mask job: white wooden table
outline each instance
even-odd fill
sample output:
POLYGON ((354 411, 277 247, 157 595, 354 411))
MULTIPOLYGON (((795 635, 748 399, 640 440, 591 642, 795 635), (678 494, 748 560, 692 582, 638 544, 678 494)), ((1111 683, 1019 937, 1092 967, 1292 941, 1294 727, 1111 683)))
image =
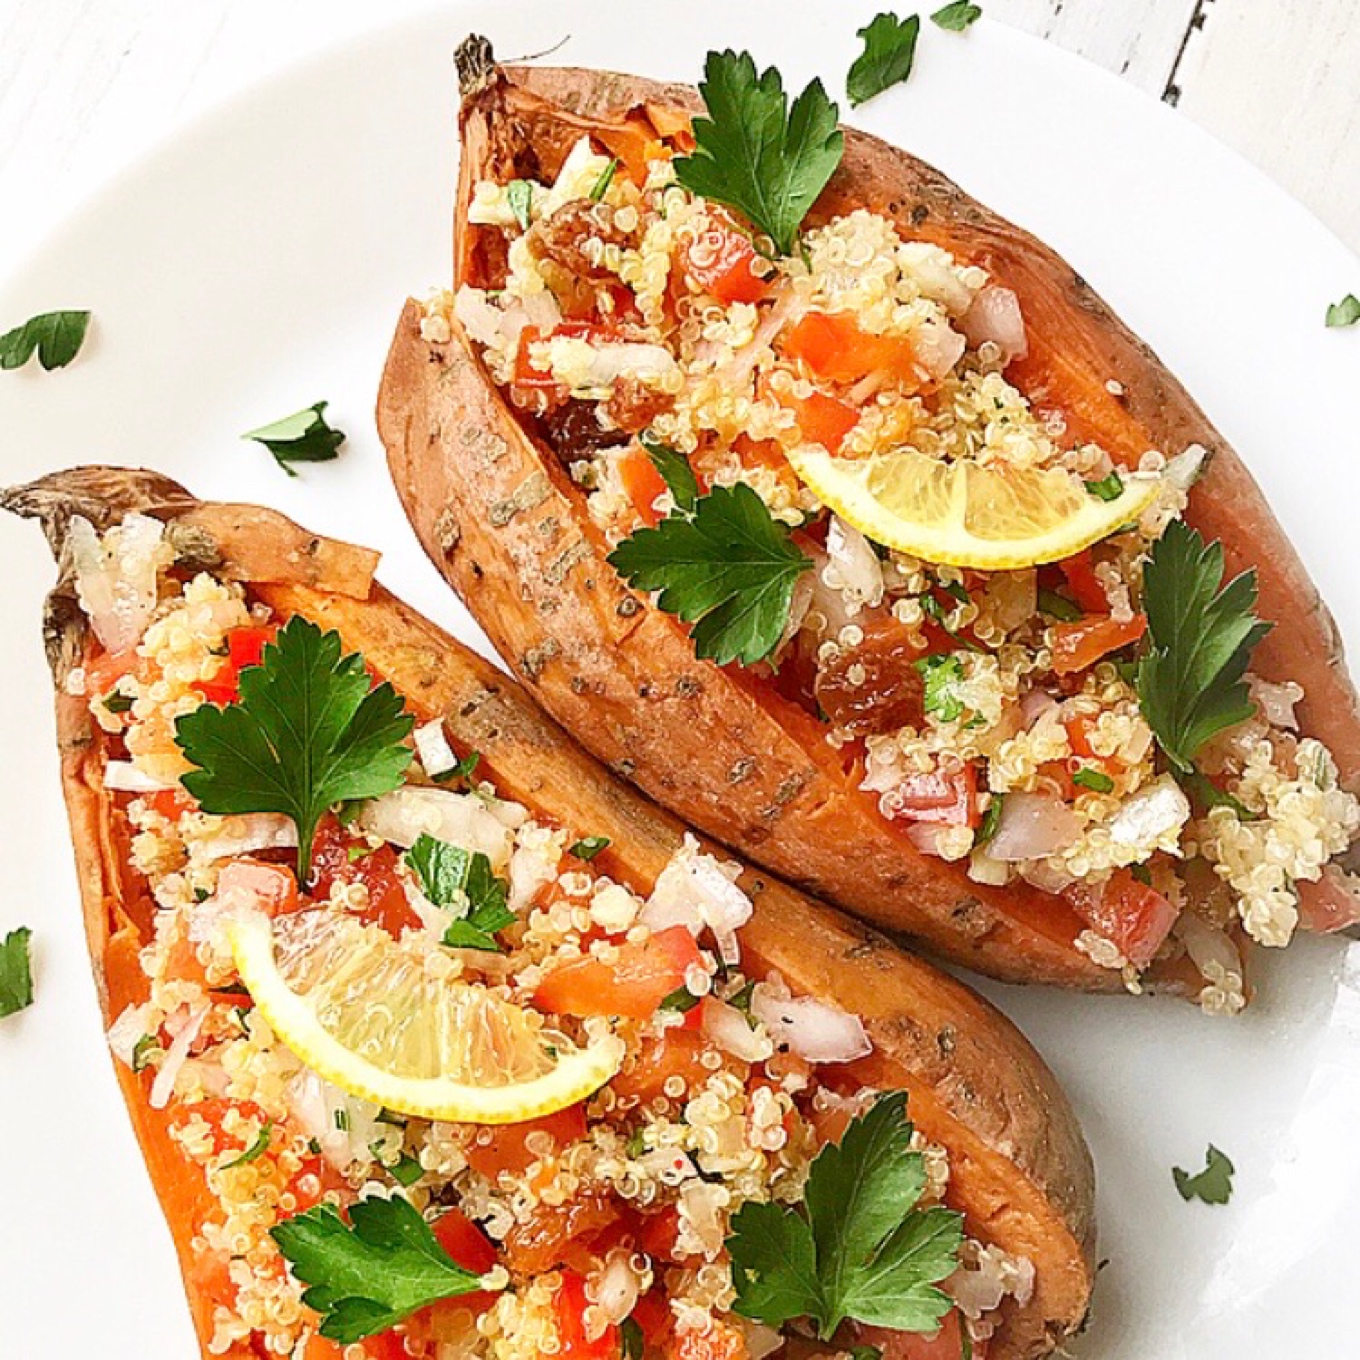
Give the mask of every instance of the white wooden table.
MULTIPOLYGON (((428 0, 134 0, 0 0, 0 243, 7 261, 15 261, 92 188, 193 115, 296 59, 398 17, 437 8, 428 0)), ((1177 107, 1273 175, 1355 249, 1360 250, 1360 0, 981 0, 985 13, 1082 54, 1177 107)), ((915 7, 929 13, 941 0, 923 0, 915 7)), ((570 7, 562 2, 564 31, 569 31, 570 7)), ((791 0, 834 5, 835 0, 791 0)))

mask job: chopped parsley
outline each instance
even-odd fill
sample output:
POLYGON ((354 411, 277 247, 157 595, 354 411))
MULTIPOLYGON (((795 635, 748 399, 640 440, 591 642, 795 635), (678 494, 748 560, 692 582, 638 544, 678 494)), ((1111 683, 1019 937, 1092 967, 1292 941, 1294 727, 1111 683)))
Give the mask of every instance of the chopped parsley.
MULTIPOLYGON (((1326 314, 1326 327, 1331 328, 1340 328, 1353 326, 1360 322, 1360 298, 1353 294, 1348 294, 1339 301, 1328 306, 1326 314)), ((4 340, 0 337, 0 347, 4 340)))
POLYGON ((953 0, 930 16, 933 23, 944 30, 952 32, 963 32, 973 24, 982 14, 981 7, 966 0, 953 0))
POLYGON ((930 1332, 954 1304, 937 1285, 956 1270, 962 1237, 962 1216, 942 1207, 917 1207, 927 1181, 923 1157, 911 1149, 912 1126, 906 1119, 906 1094, 896 1092, 881 1096, 867 1113, 851 1121, 840 1143, 824 1146, 811 1165, 802 1204, 794 1208, 774 1202, 748 1202, 733 1216, 727 1244, 736 1296, 733 1309, 743 1316, 776 1327, 806 1317, 822 1341, 829 1340, 846 1319, 903 1331, 930 1332))
POLYGON ((481 759, 480 752, 473 751, 458 759, 452 767, 430 777, 437 783, 442 784, 459 781, 470 781, 481 759))
POLYGON ((495 938, 495 933, 516 922, 517 916, 507 907, 508 885, 494 874, 488 857, 483 852, 471 852, 423 833, 407 853, 405 862, 415 875, 426 897, 436 906, 447 909, 466 908, 465 914, 451 923, 445 933, 443 943, 451 947, 468 948, 490 952, 503 952, 503 947, 495 938))
POLYGON ((1118 471, 1112 471, 1109 475, 1100 480, 1088 481, 1084 483, 1086 491, 1093 497, 1104 502, 1112 502, 1116 500, 1124 493, 1124 483, 1118 471))
POLYGON ((618 157, 613 157, 598 178, 588 195, 589 201, 597 203, 602 200, 610 185, 616 173, 620 163, 618 157))
POLYGON ((1196 754, 1215 734, 1246 720, 1256 711, 1243 678, 1253 650, 1272 626, 1253 615, 1257 594, 1255 571, 1244 572, 1223 587, 1224 555, 1221 542, 1206 544, 1198 533, 1177 519, 1153 546, 1144 573, 1144 593, 1150 646, 1137 665, 1135 684, 1143 713, 1167 758, 1182 774, 1193 771, 1196 754))
POLYGON ((701 998, 693 994, 682 986, 668 994, 660 1001, 659 1006, 660 1010, 684 1014, 694 1009, 699 1003, 701 998))
POLYGON ((1004 794, 994 793, 983 815, 975 839, 975 846, 981 847, 991 840, 995 835, 999 825, 1004 804, 1004 794))
POLYGON ((644 1334, 640 1325, 631 1315, 619 1324, 619 1338, 622 1360, 643 1360, 646 1344, 644 1334))
POLYGON ((956 654, 932 654, 919 659, 913 664, 924 680, 924 712, 944 722, 956 721, 964 711, 964 706, 957 693, 957 688, 965 679, 961 659, 956 654))
POLYGON ((242 438, 260 443, 269 450, 281 468, 290 476, 297 476, 291 464, 299 462, 322 462, 334 460, 346 437, 343 432, 329 425, 324 415, 328 402, 320 401, 289 416, 244 434, 242 438))
POLYGON ((121 714, 130 711, 135 701, 132 697, 116 689, 106 694, 101 701, 106 710, 113 714, 121 714))
POLYGON ((750 53, 709 52, 699 87, 707 112, 693 120, 694 152, 673 161, 677 182, 692 193, 739 210, 770 240, 781 255, 793 254, 800 225, 842 158, 844 138, 837 127, 838 109, 816 79, 789 106, 778 70, 772 67, 759 74, 750 53))
POLYGON ((507 205, 522 230, 527 231, 530 225, 533 189, 532 182, 521 179, 516 179, 509 182, 506 189, 506 197, 507 205))
POLYGON ((157 1034, 151 1033, 142 1035, 133 1047, 131 1059, 131 1068, 134 1073, 141 1073, 158 1057, 162 1057, 164 1052, 157 1034))
POLYGON ((1231 1160, 1211 1143, 1207 1149, 1205 1169, 1193 1175, 1178 1167, 1172 1169, 1173 1178, 1178 1191, 1184 1200, 1198 1199, 1206 1204, 1223 1205, 1229 1201, 1233 1188, 1232 1179, 1236 1169, 1231 1160))
POLYGON ((1072 774, 1072 782, 1076 785, 1098 793, 1110 793, 1114 788, 1114 781, 1110 776, 1091 767, 1081 767, 1072 774))
POLYGON ((632 587, 659 592, 657 607, 695 625, 691 632, 697 656, 726 664, 736 659, 748 665, 770 656, 786 628, 795 582, 813 563, 792 541, 788 527, 774 518, 758 495, 747 485, 740 483, 698 497, 690 511, 678 509, 653 528, 641 528, 618 544, 608 559, 632 587))
POLYGON ((31 930, 27 927, 20 927, 8 933, 0 943, 0 1018, 14 1014, 32 1004, 34 996, 31 966, 31 930))
POLYGON ((319 1333, 346 1346, 389 1329, 419 1309, 440 1300, 464 1295, 485 1287, 481 1277, 457 1264, 445 1251, 419 1212, 403 1197, 395 1195, 390 1199, 373 1197, 357 1201, 348 1209, 348 1225, 334 1206, 324 1203, 280 1223, 269 1231, 297 1278, 308 1287, 301 1301, 323 1316, 319 1333))
POLYGON ((1082 616, 1082 611, 1076 604, 1057 592, 1041 587, 1037 592, 1037 607, 1041 613, 1063 622, 1078 621, 1082 616))
POLYGON ((40 366, 46 371, 64 367, 75 358, 84 341, 91 315, 89 311, 63 310, 33 316, 21 325, 0 336, 0 369, 9 370, 19 368, 30 360, 36 352, 40 366))
POLYGON ((223 1170, 251 1163, 258 1159, 268 1148, 271 1140, 273 1125, 272 1121, 264 1123, 256 1138, 248 1148, 235 1158, 223 1164, 223 1170))
POLYGON ((425 1172, 418 1160, 403 1152, 395 1163, 385 1168, 397 1183, 404 1188, 408 1188, 416 1183, 425 1172))
POLYGON ((568 848, 567 853, 580 860, 588 862, 594 859, 611 844, 610 838, 603 836, 592 836, 580 839, 568 848))
POLYGON ((911 73, 920 29, 920 19, 915 14, 901 20, 889 11, 879 14, 856 34, 863 40, 863 50, 849 69, 846 80, 847 94, 852 105, 857 107, 892 86, 906 81, 911 73))
POLYGON ((339 633, 323 631, 307 619, 295 615, 264 648, 261 663, 240 671, 240 699, 223 707, 207 704, 176 719, 175 740, 193 769, 181 781, 205 812, 220 814, 271 812, 287 815, 298 828, 298 880, 307 881, 316 826, 329 808, 343 801, 377 797, 400 786, 411 757, 405 742, 414 723, 390 682, 372 685, 361 654, 342 654, 339 633))

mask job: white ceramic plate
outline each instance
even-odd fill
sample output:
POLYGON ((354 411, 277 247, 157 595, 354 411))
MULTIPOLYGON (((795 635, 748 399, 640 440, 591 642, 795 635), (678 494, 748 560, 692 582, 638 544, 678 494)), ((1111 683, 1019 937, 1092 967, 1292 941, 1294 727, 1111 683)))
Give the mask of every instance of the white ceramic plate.
MULTIPOLYGON (((0 329, 54 306, 90 306, 96 318, 80 361, 65 372, 0 374, 0 478, 7 482, 80 461, 143 463, 175 475, 201 495, 272 503, 313 527, 383 548, 386 583, 466 639, 486 644, 413 544, 389 487, 370 414, 382 359, 402 299, 446 278, 455 95, 450 52, 469 28, 490 34, 504 55, 537 51, 572 33, 557 59, 692 81, 709 46, 748 46, 798 86, 820 73, 835 95, 873 5, 782 6, 767 0, 655 0, 645 8, 620 0, 559 9, 503 2, 461 5, 305 65, 202 120, 89 204, 0 291, 0 329), (324 397, 351 441, 341 461, 290 480, 239 433, 324 397)), ((912 81, 854 116, 856 122, 908 146, 1061 249, 1165 356, 1257 472, 1352 637, 1360 636, 1360 578, 1347 559, 1360 480, 1352 402, 1360 380, 1360 334, 1324 331, 1323 306, 1360 281, 1360 263, 1276 187, 1172 112, 1059 51, 985 20, 963 38, 926 28, 912 81)), ((1094 1322, 1075 1351, 1102 1360, 1328 1360, 1356 1353, 1349 1335, 1360 1202, 1360 951, 1340 941, 1307 941, 1263 964, 1257 1004, 1239 1021, 1207 1020, 1184 1004, 987 989, 1046 1052, 1082 1116, 1098 1161, 1103 1258, 1094 1322), (1173 1189, 1170 1166, 1198 1167, 1211 1140, 1238 1163, 1237 1191, 1227 1209, 1184 1204, 1173 1189)), ((33 526, 0 522, 6 675, 0 722, 0 825, 6 829, 0 928, 35 927, 38 1004, 1 1026, 0 1356, 20 1360, 87 1355, 182 1360, 196 1353, 171 1248, 115 1088, 90 981, 58 784, 38 612, 52 569, 33 526)))

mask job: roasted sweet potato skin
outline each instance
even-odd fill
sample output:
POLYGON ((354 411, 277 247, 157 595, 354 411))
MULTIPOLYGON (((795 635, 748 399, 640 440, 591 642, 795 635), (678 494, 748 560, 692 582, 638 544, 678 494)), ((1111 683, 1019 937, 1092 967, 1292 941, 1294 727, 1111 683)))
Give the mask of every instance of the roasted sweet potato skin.
MULTIPOLYGON (((952 1196, 982 1238, 1032 1258, 1037 1270, 1035 1294, 1025 1307, 1009 1302, 991 1356, 1000 1360, 1046 1355, 1081 1324, 1094 1278, 1093 1175, 1090 1158, 1067 1100, 1036 1053, 1008 1021, 971 991, 872 932, 773 880, 748 870, 744 882, 757 906, 743 936, 753 971, 778 970, 799 990, 851 1004, 866 1020, 876 1051, 849 1069, 851 1080, 908 1090, 913 1118, 928 1137, 950 1148, 952 1196)), ((6 494, 0 505, 42 519, 59 559, 69 516, 79 512, 104 527, 132 509, 158 515, 186 562, 244 581, 282 617, 301 614, 337 632, 403 693, 421 721, 441 715, 454 742, 478 750, 498 787, 536 812, 610 837, 604 868, 621 880, 645 888, 679 845, 684 827, 612 777, 539 711, 519 686, 372 583, 373 554, 308 534, 281 516, 257 508, 197 503, 175 484, 152 474, 100 468, 76 470, 6 494)), ((46 634, 56 687, 63 778, 78 858, 86 924, 101 1003, 110 1020, 145 987, 134 956, 148 926, 150 906, 123 860, 112 802, 100 779, 102 757, 83 701, 66 693, 65 678, 85 653, 85 625, 65 577, 49 600, 46 634)), ((206 1358, 212 1307, 193 1284, 191 1240, 205 1206, 202 1178, 181 1160, 161 1116, 148 1107, 146 1079, 119 1069, 119 1081, 186 1272, 186 1288, 206 1358)))
MULTIPOLYGON (((1023 886, 998 890, 974 884, 961 868, 923 857, 859 792, 811 717, 695 657, 682 629, 620 585, 576 489, 498 395, 461 332, 435 347, 419 341, 416 312, 409 307, 398 325, 379 402, 379 421, 396 487, 430 556, 464 598, 501 653, 554 715, 603 760, 672 810, 792 881, 885 928, 908 932, 949 958, 1007 980, 1117 990, 1122 982, 1072 947, 1081 925, 1059 900, 1023 886)), ((1118 459, 1203 445, 1209 468, 1193 494, 1189 517, 1202 531, 1225 542, 1230 569, 1260 568, 1262 612, 1278 623, 1256 658, 1263 674, 1305 685, 1304 727, 1331 745, 1348 784, 1360 777, 1360 719, 1333 622, 1249 473, 1181 386, 1065 262, 1031 236, 987 210, 922 161, 864 134, 847 129, 844 161, 814 210, 814 220, 863 206, 987 269, 1019 295, 1032 345, 1023 382, 1050 391, 1076 429, 1096 431, 1118 459)), ((694 90, 606 72, 489 67, 482 54, 465 62, 459 202, 466 205, 476 182, 516 167, 550 175, 578 137, 587 132, 623 158, 637 138, 666 136, 699 106, 694 90)), ((454 241, 455 281, 478 278, 477 234, 459 213, 454 241)), ((1155 988, 1186 990, 1174 968, 1161 967, 1146 979, 1155 988)))

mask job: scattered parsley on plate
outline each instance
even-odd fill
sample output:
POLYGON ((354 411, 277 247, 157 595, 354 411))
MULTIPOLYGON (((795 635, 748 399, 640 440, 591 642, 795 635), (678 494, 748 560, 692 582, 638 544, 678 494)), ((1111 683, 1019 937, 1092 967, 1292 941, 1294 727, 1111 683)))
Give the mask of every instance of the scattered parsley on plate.
POLYGON ((66 366, 76 357, 85 339, 91 312, 79 310, 62 310, 38 315, 0 336, 0 369, 15 369, 28 362, 36 352, 41 367, 47 371, 66 366))
POLYGON ((297 476, 291 465, 298 462, 321 462, 334 460, 346 437, 343 432, 329 425, 324 415, 328 402, 321 401, 280 420, 246 433, 242 438, 255 441, 265 446, 288 475, 297 476))
POLYGON ((963 32, 979 19, 983 13, 981 7, 966 0, 953 0, 931 15, 932 22, 942 29, 952 32, 963 32))
POLYGON ((1172 1173, 1176 1188, 1184 1200, 1198 1199, 1207 1204, 1222 1205, 1229 1201, 1233 1189, 1232 1182, 1235 1168, 1231 1160, 1211 1143, 1207 1149, 1205 1169, 1193 1175, 1178 1167, 1173 1167, 1172 1173))
POLYGON ((240 700, 221 708, 208 703, 176 720, 176 742, 194 768, 181 781, 206 812, 221 814, 272 812, 288 816, 298 828, 298 879, 306 883, 316 827, 328 808, 345 801, 377 797, 400 786, 412 755, 406 743, 414 722, 389 682, 373 685, 359 653, 341 654, 341 637, 295 615, 264 648, 260 664, 240 671, 240 700))
POLYGON ((782 256, 793 253, 802 221, 841 160, 844 140, 837 127, 838 109, 816 79, 789 106, 778 70, 772 67, 758 74, 750 53, 709 52, 699 87, 707 112, 693 120, 694 152, 673 161, 677 182, 692 193, 737 209, 768 237, 782 256))
POLYGON ((1360 298, 1353 294, 1348 294, 1338 302, 1329 305, 1326 314, 1326 326, 1330 328, 1341 328, 1355 325, 1360 322, 1360 298))
POLYGON ((32 1004, 34 997, 31 969, 31 930, 27 927, 20 927, 8 933, 0 943, 0 1018, 16 1013, 32 1004))
POLYGON ((863 41, 864 49, 851 66, 846 79, 847 94, 852 105, 857 107, 892 86, 906 81, 911 73, 920 29, 920 17, 913 15, 901 20, 888 11, 878 15, 866 26, 858 30, 858 35, 863 41))
POLYGON ((506 883, 494 875, 488 856, 481 852, 471 852, 423 833, 407 853, 406 860, 427 898, 441 908, 466 909, 465 914, 451 923, 442 940, 446 945, 501 953, 502 947, 494 937, 496 932, 514 924, 518 917, 507 907, 508 891, 506 883))

